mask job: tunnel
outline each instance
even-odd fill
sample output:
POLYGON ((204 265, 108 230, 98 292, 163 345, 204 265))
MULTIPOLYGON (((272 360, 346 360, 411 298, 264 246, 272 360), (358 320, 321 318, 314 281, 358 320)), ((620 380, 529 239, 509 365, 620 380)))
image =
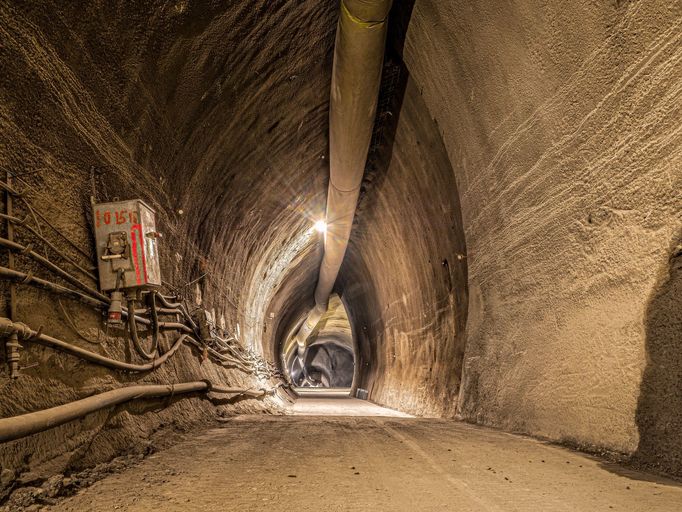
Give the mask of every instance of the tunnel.
POLYGON ((250 0, 0 1, 0 510, 497 510, 589 510, 682 511, 682 3, 668 0, 250 0))
MULTIPOLYGON (((339 389, 347 389, 351 391, 355 374, 355 364, 356 352, 351 325, 344 304, 338 295, 333 295, 329 301, 328 310, 317 325, 315 334, 307 343, 307 350, 304 358, 299 358, 293 344, 283 346, 281 350, 282 363, 285 372, 295 387, 313 387, 339 389)), ((300 320, 295 327, 284 340, 290 340, 304 319, 300 320)))

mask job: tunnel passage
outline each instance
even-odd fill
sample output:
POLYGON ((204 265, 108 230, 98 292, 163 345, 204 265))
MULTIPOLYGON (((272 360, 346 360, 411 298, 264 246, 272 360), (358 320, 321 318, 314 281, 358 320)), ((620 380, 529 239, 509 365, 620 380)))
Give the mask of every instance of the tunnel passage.
POLYGON ((356 349, 351 324, 345 306, 338 295, 334 295, 330 298, 328 310, 321 320, 308 343, 308 347, 303 367, 300 360, 296 355, 295 344, 290 342, 301 320, 295 324, 295 328, 290 331, 290 335, 282 342, 282 349, 281 358, 287 373, 293 384, 299 387, 352 388, 355 372, 355 355, 356 349))
MULTIPOLYGON (((674 272, 668 280, 671 240, 679 233, 681 180, 680 5, 674 2, 563 2, 420 0, 396 2, 390 19, 401 19, 400 30, 389 33, 376 122, 351 240, 335 289, 345 307, 353 335, 355 387, 366 391, 370 400, 416 414, 452 417, 595 448, 655 459, 667 448, 666 469, 680 474, 680 447, 672 430, 655 426, 655 418, 679 417, 679 400, 664 415, 657 407, 661 388, 678 376, 678 368, 656 368, 674 342, 665 323, 678 311, 674 272)), ((65 255, 89 272, 94 264, 91 201, 141 198, 157 212, 164 289, 208 321, 210 333, 279 364, 282 339, 311 306, 322 243, 311 229, 324 214, 329 167, 328 108, 338 1, 239 0, 232 2, 89 2, 85 5, 52 0, 40 4, 0 1, 0 179, 13 179, 16 244, 16 320, 87 350, 132 364, 140 363, 124 333, 104 330, 101 312, 37 287, 31 279, 52 277, 61 287, 71 284, 30 260, 28 247, 69 267, 65 255), (36 238, 29 228, 44 236, 54 248, 36 238)), ((20 351, 20 378, 11 380, 2 364, 0 414, 5 417, 56 406, 101 390, 134 384, 162 384, 197 379, 248 389, 276 384, 208 362, 206 350, 184 346, 154 372, 138 374, 112 371, 25 340, 20 351)), ((214 404, 207 399, 192 395, 144 405, 123 405, 14 443, 0 454, 0 463, 21 475, 47 465, 60 472, 96 465, 126 450, 144 452, 161 425, 185 428, 214 417, 214 404)), ((278 410, 283 403, 273 398, 258 404, 224 404, 224 413, 278 410)), ((310 368, 332 368, 331 351, 319 349, 311 355, 310 368)), ((1 306, 9 311, 10 292, 4 280, 1 306)))

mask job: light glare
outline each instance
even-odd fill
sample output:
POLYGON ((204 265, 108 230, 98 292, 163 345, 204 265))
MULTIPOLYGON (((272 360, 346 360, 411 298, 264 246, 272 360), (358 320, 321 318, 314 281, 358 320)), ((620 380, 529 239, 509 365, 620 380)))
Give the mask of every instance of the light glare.
POLYGON ((315 230, 320 233, 325 233, 327 229, 327 225, 325 221, 321 220, 319 220, 315 222, 314 227, 315 230))

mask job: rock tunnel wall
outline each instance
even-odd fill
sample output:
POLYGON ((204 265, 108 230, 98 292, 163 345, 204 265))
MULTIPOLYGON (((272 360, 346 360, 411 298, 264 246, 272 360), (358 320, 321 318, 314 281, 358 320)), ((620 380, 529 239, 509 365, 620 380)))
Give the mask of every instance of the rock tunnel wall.
MULTIPOLYGON (((195 307, 205 307, 217 323, 248 347, 258 349, 271 317, 263 312, 285 275, 282 271, 300 264, 305 277, 297 286, 312 287, 320 252, 308 231, 313 219, 322 216, 326 186, 326 127, 330 69, 336 11, 332 2, 237 2, 206 4, 184 1, 135 3, 95 2, 85 5, 62 2, 25 3, 0 2, 0 168, 20 176, 14 182, 33 206, 88 255, 82 256, 40 220, 43 232, 62 252, 92 265, 93 240, 90 225, 90 196, 99 201, 140 197, 157 210, 163 274, 167 292, 179 293, 195 307)), ((220 414, 277 409, 276 401, 210 401, 199 396, 133 403, 97 413, 46 432, 0 446, 3 496, 19 484, 38 483, 51 474, 75 471, 126 453, 148 452, 172 439, 175 430, 187 430, 220 414)), ((2 360, 0 418, 42 409, 131 383, 164 383, 208 379, 217 384, 244 387, 268 385, 238 371, 216 367, 199 352, 184 347, 158 370, 141 376, 113 372, 45 348, 27 345, 21 353, 21 378, 11 381, 2 360)), ((137 360, 126 337, 105 334, 99 314, 66 299, 61 300, 83 337, 99 344, 85 342, 68 324, 54 296, 27 286, 18 286, 18 320, 84 348, 126 361, 137 360)), ((17 269, 62 282, 25 258, 17 257, 17 269)), ((16 200, 16 215, 32 218, 20 200, 16 200)), ((2 315, 7 307, 7 283, 2 282, 2 315)), ((27 244, 32 238, 18 228, 17 241, 27 244)))
POLYGON ((583 445, 637 453, 644 461, 657 459, 668 470, 681 471, 680 422, 680 302, 678 289, 680 232, 682 228, 682 88, 682 4, 668 1, 483 2, 420 0, 415 3, 405 45, 404 60, 442 134, 459 189, 467 247, 470 301, 460 411, 466 420, 583 445))
POLYGON ((387 111, 396 126, 387 129, 376 155, 376 165, 368 169, 349 248, 341 270, 339 287, 342 291, 360 351, 358 362, 361 368, 359 387, 368 391, 372 400, 416 414, 454 416, 460 377, 467 309, 467 261, 457 187, 437 126, 426 107, 415 84, 403 68, 397 95, 387 111))

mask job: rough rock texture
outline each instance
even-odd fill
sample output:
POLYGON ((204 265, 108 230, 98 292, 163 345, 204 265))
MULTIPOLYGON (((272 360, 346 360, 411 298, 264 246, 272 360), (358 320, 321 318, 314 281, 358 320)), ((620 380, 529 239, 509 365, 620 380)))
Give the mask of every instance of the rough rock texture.
POLYGON ((406 63, 440 129, 459 186, 468 252, 470 305, 460 410, 465 419, 503 428, 630 452, 642 448, 649 456, 670 451, 660 463, 681 472, 679 433, 680 342, 676 270, 667 278, 672 246, 678 243, 682 226, 682 86, 682 3, 665 1, 485 2, 419 0, 415 5, 405 47, 406 63))
POLYGON ((635 460, 657 471, 671 471, 680 474, 682 467, 682 439, 679 434, 682 429, 682 389, 679 385, 682 381, 682 310, 682 230, 678 236, 676 244, 672 247, 668 267, 663 273, 652 295, 646 311, 646 340, 647 364, 642 376, 641 387, 635 418, 639 432, 640 438, 635 460))
MULTIPOLYGON (((61 2, 21 3, 2 1, 0 11, 0 167, 23 177, 16 184, 34 206, 88 254, 93 250, 88 209, 91 194, 98 200, 140 197, 157 209, 163 260, 162 276, 176 291, 207 308, 215 320, 249 347, 259 347, 266 320, 263 310, 293 259, 309 259, 313 269, 319 255, 308 229, 312 218, 323 210, 325 188, 326 115, 331 50, 336 12, 333 2, 143 2, 139 3, 95 2, 84 5, 61 2)), ((2 483, 85 467, 148 443, 150 432, 173 423, 184 429, 215 415, 215 407, 199 397, 167 402, 136 404, 104 412, 0 448, 0 464, 12 472, 2 483)), ((0 417, 40 409, 141 379, 98 368, 50 350, 31 346, 22 352, 22 377, 13 383, 2 373, 0 417)), ((134 360, 128 339, 99 332, 99 316, 69 301, 62 301, 85 337, 102 343, 96 347, 77 337, 52 296, 23 285, 19 289, 18 319, 82 346, 118 358, 134 360)), ((240 373, 216 368, 185 347, 161 369, 143 377, 145 382, 173 382, 207 378, 218 383, 249 386, 255 383, 240 373)), ((59 248, 86 265, 89 259, 80 255, 41 222, 43 231, 59 248)), ((18 268, 60 281, 19 256, 18 268)), ((272 408, 274 403, 240 403, 242 409, 272 408)), ((31 217, 19 201, 17 215, 31 217)), ((24 244, 30 239, 24 234, 17 237, 24 244)), ((315 282, 309 270, 304 281, 315 282)))
POLYGON ((342 268, 339 282, 358 341, 361 371, 359 387, 369 390, 371 400, 415 414, 444 415, 453 416, 459 387, 467 310, 467 261, 456 182, 437 127, 425 106, 413 81, 404 76, 402 103, 393 115, 398 116, 392 147, 387 148, 383 166, 370 171, 357 215, 357 224, 342 268))
MULTIPOLYGON (((357 347, 358 386, 368 390, 372 400, 414 413, 451 416, 545 437, 636 454, 643 463, 657 462, 659 469, 682 472, 680 369, 679 245, 681 236, 682 5, 667 1, 525 1, 406 0, 396 3, 377 126, 350 247, 336 287, 346 307, 357 347)), ((141 197, 158 210, 164 278, 177 292, 208 309, 216 323, 270 359, 278 359, 281 341, 311 304, 321 246, 309 227, 323 215, 327 177, 327 106, 337 1, 240 0, 229 2, 22 2, 0 1, 0 167, 23 176, 16 188, 89 256, 74 251, 41 221, 43 232, 74 259, 91 262, 89 200, 141 197)), ((151 432, 175 420, 183 430, 216 413, 206 400, 195 398, 121 407, 0 448, 3 486, 95 464, 126 450, 143 449, 151 432)), ((43 408, 138 379, 98 369, 45 349, 29 347, 22 354, 23 376, 17 383, 0 376, 1 416, 43 408)), ((21 285, 18 319, 114 357, 133 358, 125 338, 100 333, 98 315, 66 300, 65 306, 85 338, 101 340, 101 347, 88 344, 63 322, 64 313, 49 295, 21 285)), ((156 382, 207 378, 239 385, 252 383, 242 375, 214 368, 186 348, 161 370, 143 378, 156 382)), ((19 268, 46 274, 19 257, 19 268)), ((19 202, 18 214, 33 218, 19 202)))
MULTIPOLYGON (((235 510, 289 512, 294 502, 300 512, 363 510, 405 512, 438 512, 456 510, 462 512, 538 512, 608 512, 615 510, 643 512, 677 512, 682 506, 682 489, 677 482, 632 471, 556 446, 475 426, 439 419, 417 419, 377 416, 367 417, 367 411, 378 414, 365 405, 363 417, 290 416, 283 417, 241 416, 151 457, 133 469, 107 479, 50 509, 56 512, 110 512, 112 504, 130 512, 161 510, 170 512, 235 510)), ((312 414, 324 414, 324 401, 307 407, 312 414)), ((328 400, 330 409, 342 400, 328 400)))

